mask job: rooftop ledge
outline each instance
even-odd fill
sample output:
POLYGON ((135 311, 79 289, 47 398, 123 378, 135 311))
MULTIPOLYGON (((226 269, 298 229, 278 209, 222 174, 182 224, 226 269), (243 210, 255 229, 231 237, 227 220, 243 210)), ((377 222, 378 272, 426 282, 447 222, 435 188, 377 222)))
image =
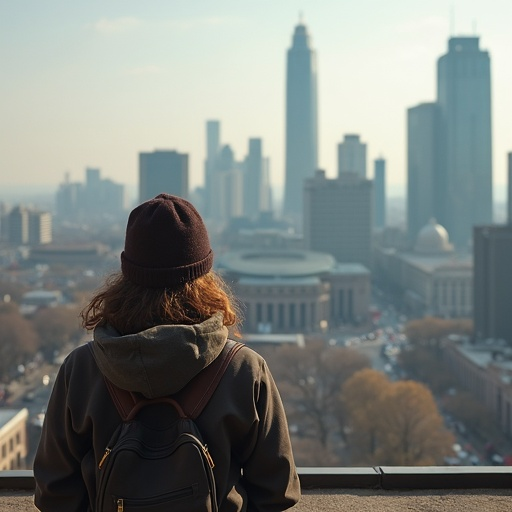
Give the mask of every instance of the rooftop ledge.
MULTIPOLYGON (((355 512, 374 510, 385 512, 416 511, 443 512, 447 510, 469 512, 503 512, 512 510, 512 467, 479 466, 441 467, 383 467, 360 468, 354 467, 320 468, 304 467, 298 469, 303 491, 302 501, 292 510, 299 512, 330 511, 349 510, 355 512)), ((34 480, 32 471, 28 470, 0 471, 0 510, 19 511, 35 510, 32 503, 34 480)))

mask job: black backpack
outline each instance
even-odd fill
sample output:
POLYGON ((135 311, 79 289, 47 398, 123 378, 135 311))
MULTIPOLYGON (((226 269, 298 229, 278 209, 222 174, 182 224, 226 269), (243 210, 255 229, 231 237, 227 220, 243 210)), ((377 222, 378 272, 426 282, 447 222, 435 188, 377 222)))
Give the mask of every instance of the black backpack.
POLYGON ((116 387, 105 378, 109 391, 123 421, 114 433, 97 467, 97 481, 96 512, 120 511, 155 512, 218 512, 215 480, 213 472, 214 462, 194 421, 208 402, 233 357, 243 345, 229 339, 221 354, 195 378, 178 395, 151 400, 137 397, 131 393, 116 387))

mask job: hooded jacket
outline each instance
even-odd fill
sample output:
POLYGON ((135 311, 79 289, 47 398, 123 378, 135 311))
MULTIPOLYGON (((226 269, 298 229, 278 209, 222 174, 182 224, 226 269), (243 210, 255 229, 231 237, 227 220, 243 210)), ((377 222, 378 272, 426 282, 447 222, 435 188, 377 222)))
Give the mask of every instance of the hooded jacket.
MULTIPOLYGON (((96 468, 113 433, 121 421, 105 383, 104 376, 123 389, 138 393, 148 398, 156 398, 177 393, 196 375, 219 355, 227 339, 227 328, 223 325, 221 313, 194 326, 178 325, 157 326, 136 334, 123 336, 110 326, 96 328, 90 348, 84 345, 72 351, 61 366, 49 401, 41 438, 34 462, 34 474, 36 482, 35 503, 42 512, 84 512, 93 510, 96 496, 96 468)), ((286 419, 279 393, 264 359, 248 347, 243 347, 234 357, 210 400, 201 414, 195 421, 215 462, 214 470, 220 512, 266 512, 283 511, 293 506, 300 499, 300 487, 293 460, 286 419)))

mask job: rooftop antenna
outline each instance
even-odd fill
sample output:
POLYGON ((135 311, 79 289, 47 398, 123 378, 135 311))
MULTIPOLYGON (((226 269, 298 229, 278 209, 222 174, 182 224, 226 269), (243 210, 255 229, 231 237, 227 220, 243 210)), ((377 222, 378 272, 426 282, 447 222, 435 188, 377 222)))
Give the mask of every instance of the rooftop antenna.
POLYGON ((303 15, 303 11, 299 11, 299 24, 303 24, 304 19, 303 15))

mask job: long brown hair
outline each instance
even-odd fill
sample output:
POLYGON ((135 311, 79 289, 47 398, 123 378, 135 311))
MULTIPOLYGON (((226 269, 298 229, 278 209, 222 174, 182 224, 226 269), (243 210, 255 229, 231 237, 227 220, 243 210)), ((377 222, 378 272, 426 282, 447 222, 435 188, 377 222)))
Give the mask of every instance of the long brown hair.
POLYGON ((237 327, 239 316, 239 307, 227 285, 215 271, 211 271, 194 280, 172 289, 143 287, 130 281, 120 272, 113 273, 106 279, 104 284, 81 312, 82 326, 89 331, 98 326, 109 324, 122 334, 133 334, 157 325, 168 324, 181 324, 192 325, 202 322, 218 312, 222 312, 224 325, 237 327))

